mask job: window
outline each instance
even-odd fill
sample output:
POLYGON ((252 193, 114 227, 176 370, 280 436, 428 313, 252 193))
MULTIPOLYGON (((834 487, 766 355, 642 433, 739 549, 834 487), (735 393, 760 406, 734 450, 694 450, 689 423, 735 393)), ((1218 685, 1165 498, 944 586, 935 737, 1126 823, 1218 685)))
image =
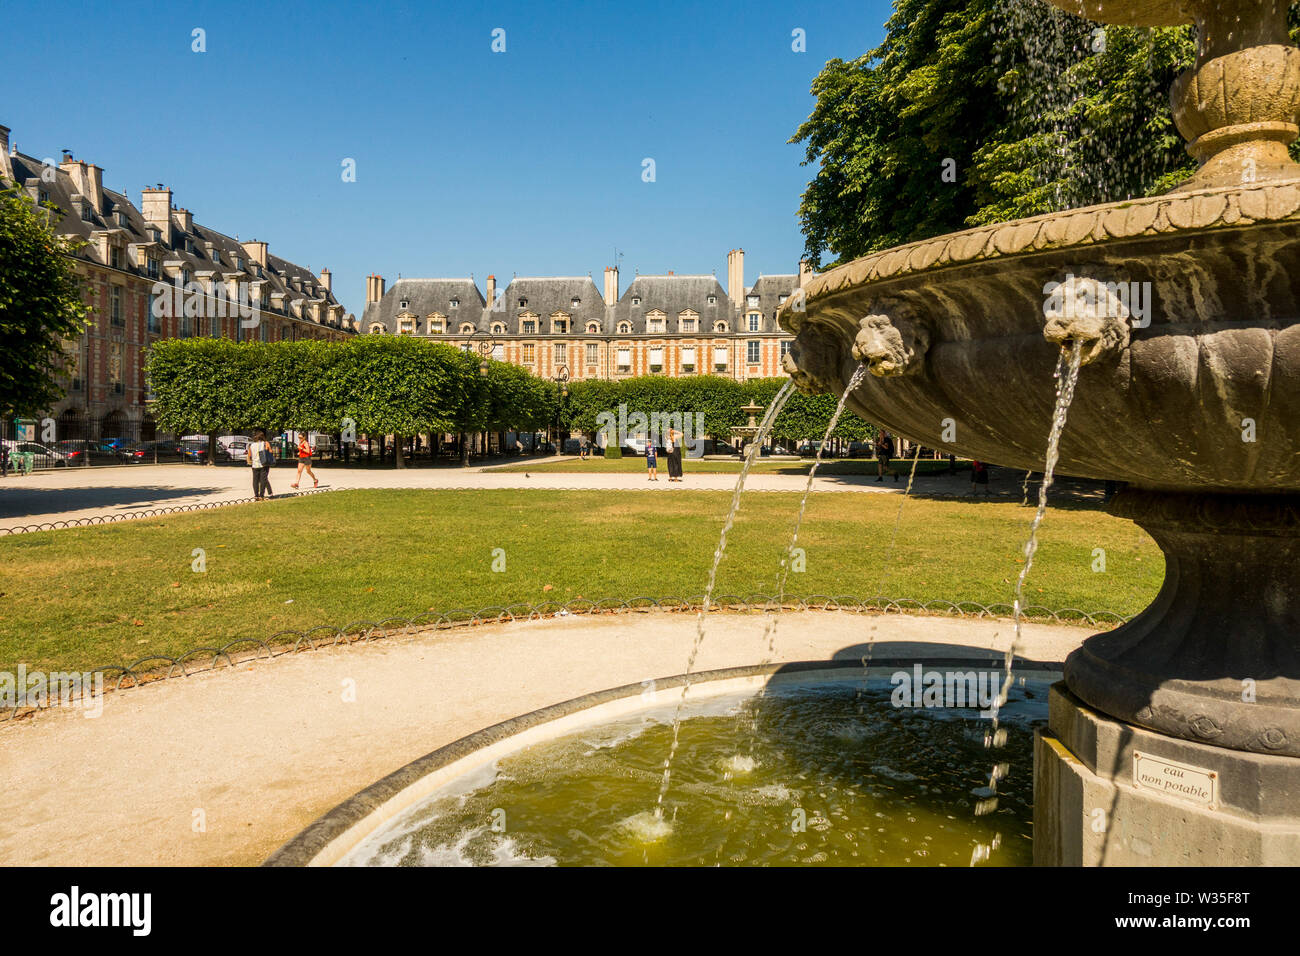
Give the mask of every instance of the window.
POLYGON ((193 335, 192 324, 192 319, 188 316, 181 316, 179 320, 179 338, 188 338, 193 335))
POLYGON ((244 269, 244 261, 242 257, 236 256, 234 259, 234 266, 236 270, 241 271, 244 269))
POLYGON ((784 305, 784 304, 788 298, 788 294, 782 294, 779 296, 778 305, 784 305))
POLYGON ((571 300, 571 308, 577 309, 580 305, 581 300, 577 297, 573 297, 571 300))
POLYGON ((459 304, 459 300, 455 298, 451 299, 449 304, 452 309, 458 308, 459 304))
POLYGON ((109 264, 112 268, 119 269, 124 269, 122 249, 118 246, 114 245, 109 247, 109 264))
POLYGON ((627 334, 631 334, 631 324, 625 321, 619 323, 617 328, 618 334, 626 335, 627 334))
POLYGON ((384 334, 386 330, 384 326, 380 323, 372 323, 369 330, 371 334, 384 334))
POLYGON ((427 328, 430 335, 442 334, 445 328, 444 324, 443 317, 439 315, 428 316, 428 321, 427 328))
POLYGON ((259 329, 259 337, 261 342, 269 342, 269 323, 265 322, 260 322, 258 327, 259 329))
POLYGON ((77 340, 69 339, 64 339, 65 359, 64 371, 70 380, 70 388, 74 391, 80 391, 82 386, 80 374, 80 345, 77 340))
POLYGON ((666 330, 666 320, 664 316, 660 315, 658 316, 652 316, 647 319, 647 332, 651 334, 663 334, 666 330))
POLYGON ((757 308, 759 305, 759 296, 755 295, 749 295, 747 298, 747 306, 751 308, 757 308))
POLYGON ((121 394, 123 390, 122 374, 123 370, 123 345, 118 342, 110 343, 109 363, 109 380, 114 393, 121 394))
POLYGON ((492 349, 491 356, 495 361, 504 361, 505 359, 504 345, 500 344, 495 344, 492 349))
POLYGON ((181 271, 182 284, 188 286, 192 279, 192 272, 187 268, 183 268, 181 271))
POLYGON ((698 319, 694 317, 687 317, 680 319, 680 331, 683 333, 696 333, 698 330, 698 319))
POLYGON ((757 313, 751 313, 747 316, 748 324, 748 332, 756 332, 760 331, 761 315, 757 313))
POLYGON ((718 333, 726 333, 728 330, 728 324, 724 321, 719 321, 714 324, 714 331, 718 333))
POLYGON ((160 297, 151 293, 149 297, 149 304, 147 320, 147 332, 156 334, 161 332, 161 324, 159 314, 160 304, 160 297))
POLYGON ((504 335, 506 332, 506 327, 504 323, 500 322, 495 322, 491 324, 491 333, 504 335))
POLYGON ((220 252, 214 247, 210 251, 210 255, 211 259, 214 264, 220 264, 221 262, 220 252))
POLYGON ((717 299, 716 295, 712 295, 712 294, 707 297, 707 303, 712 306, 712 305, 716 305, 717 299))
POLYGON ((567 346, 563 343, 555 343, 553 349, 553 361, 555 365, 563 365, 567 363, 567 346))
POLYGON ((221 320, 219 316, 213 316, 210 320, 210 336, 213 338, 220 338, 222 333, 221 320))
POLYGON ((41 206, 50 202, 50 195, 47 190, 41 189, 38 194, 38 201, 41 206))
POLYGON ((623 373, 630 372, 631 368, 631 350, 628 348, 621 348, 617 350, 617 371, 623 373))
POLYGON ((116 285, 109 285, 109 308, 111 325, 120 327, 124 325, 123 307, 122 303, 123 293, 123 287, 116 285))
POLYGON ((598 334, 600 330, 599 327, 599 322, 587 322, 586 329, 587 333, 598 334))
POLYGON ((124 211, 118 210, 116 213, 116 222, 119 227, 127 227, 129 223, 127 215, 124 211))
POLYGON ((792 345, 792 340, 784 340, 780 342, 780 351, 779 353, 782 360, 789 352, 792 345))
POLYGON ((398 329, 399 334, 409 335, 414 333, 414 319, 410 317, 399 318, 398 329))
POLYGON ((641 299, 638 295, 632 298, 632 305, 637 306, 641 305, 641 299))
POLYGON ((585 356, 587 365, 593 366, 598 363, 598 344, 594 343, 587 343, 585 347, 585 356))
POLYGON ((518 299, 518 304, 521 309, 527 306, 527 299, 523 297, 518 299))
POLYGON ((756 340, 749 340, 747 343, 747 362, 751 364, 756 364, 760 362, 761 348, 761 343, 756 340))
POLYGON ((526 365, 531 365, 535 363, 535 345, 531 343, 525 343, 522 347, 522 362, 526 365))
POLYGON ((725 346, 715 346, 714 351, 714 366, 717 371, 725 371, 728 366, 728 348, 725 346))
POLYGON ((399 301, 399 308, 403 310, 407 309, 409 306, 409 300, 403 299, 399 301))
POLYGON ((696 349, 693 347, 684 347, 681 351, 681 359, 682 373, 689 374, 695 372, 696 358, 696 349))
POLYGON ((569 320, 566 318, 555 318, 553 321, 553 334, 567 334, 569 330, 569 320))
POLYGON ((88 222, 92 221, 93 215, 93 211, 89 202, 83 200, 81 208, 81 219, 88 222))
POLYGON ((651 348, 649 352, 649 363, 651 372, 658 372, 662 371, 664 360, 664 350, 661 346, 656 348, 651 348))
POLYGON ((537 325, 536 320, 526 319, 521 322, 521 329, 522 333, 527 335, 536 334, 537 325))
POLYGON ((155 279, 159 278, 160 270, 159 261, 157 257, 149 256, 146 259, 146 272, 149 277, 155 279))
POLYGON ((460 327, 460 334, 473 334, 476 330, 475 326, 471 323, 462 323, 460 327))

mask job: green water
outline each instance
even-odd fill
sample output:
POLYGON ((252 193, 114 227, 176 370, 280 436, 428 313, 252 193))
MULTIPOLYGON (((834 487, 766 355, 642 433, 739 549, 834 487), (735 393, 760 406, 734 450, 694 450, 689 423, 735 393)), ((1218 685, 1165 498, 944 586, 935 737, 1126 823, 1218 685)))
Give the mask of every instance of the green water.
POLYGON ((984 866, 1031 864, 1032 724, 1046 717, 1046 682, 1031 682, 1015 688, 1001 715, 1008 732, 1006 746, 992 752, 983 743, 990 722, 971 710, 897 709, 890 704, 888 685, 865 692, 847 683, 786 689, 762 697, 706 702, 707 710, 684 720, 663 822, 651 815, 671 734, 663 709, 547 742, 501 760, 480 786, 434 796, 361 844, 344 862, 355 865, 699 865, 970 866, 978 845, 995 846, 984 866), (975 815, 995 757, 1010 765, 992 812, 975 815))

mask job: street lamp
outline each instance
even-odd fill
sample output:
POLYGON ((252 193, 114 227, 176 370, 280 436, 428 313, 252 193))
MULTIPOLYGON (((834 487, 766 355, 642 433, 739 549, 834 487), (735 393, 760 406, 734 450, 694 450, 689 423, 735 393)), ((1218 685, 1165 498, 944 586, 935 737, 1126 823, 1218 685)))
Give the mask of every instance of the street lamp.
POLYGON ((560 365, 555 376, 551 379, 556 382, 559 386, 561 397, 568 397, 568 389, 567 384, 570 377, 569 372, 566 365, 560 365))
POLYGON ((479 375, 486 378, 490 369, 488 359, 494 351, 496 344, 490 333, 482 330, 476 330, 467 336, 464 348, 467 352, 476 350, 480 354, 479 375))

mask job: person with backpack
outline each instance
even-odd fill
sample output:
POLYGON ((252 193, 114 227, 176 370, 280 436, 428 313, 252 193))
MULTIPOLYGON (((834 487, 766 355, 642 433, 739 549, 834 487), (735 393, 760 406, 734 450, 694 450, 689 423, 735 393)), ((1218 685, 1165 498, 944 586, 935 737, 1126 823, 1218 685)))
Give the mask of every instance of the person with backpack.
POLYGON ((291 488, 297 489, 304 470, 312 479, 314 488, 320 484, 311 467, 311 460, 315 450, 311 445, 305 432, 301 432, 299 436, 297 451, 298 464, 295 481, 291 484, 291 488))
MULTIPOLYGON (((878 466, 878 482, 882 482, 885 471, 890 469, 890 463, 895 451, 894 442, 889 432, 882 429, 876 438, 875 449, 878 466)), ((894 480, 898 482, 898 475, 894 473, 894 480)))
POLYGON ((259 501, 274 496, 269 484, 269 470, 275 459, 275 454, 262 429, 254 432, 254 440, 247 445, 245 456, 252 470, 254 498, 259 501))

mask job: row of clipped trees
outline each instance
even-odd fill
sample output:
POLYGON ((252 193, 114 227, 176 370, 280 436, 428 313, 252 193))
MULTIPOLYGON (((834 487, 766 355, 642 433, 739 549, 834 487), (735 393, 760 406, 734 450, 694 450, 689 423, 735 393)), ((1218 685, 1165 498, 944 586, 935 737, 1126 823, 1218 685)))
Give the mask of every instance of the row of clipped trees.
MULTIPOLYGON (((693 376, 674 378, 650 375, 616 381, 594 380, 572 383, 560 409, 562 420, 571 431, 593 434, 601 427, 600 415, 606 412, 617 415, 622 405, 628 415, 702 414, 703 433, 716 439, 729 440, 731 427, 745 425, 747 419, 740 407, 750 403, 768 407, 787 380, 783 378, 753 379, 741 382, 718 376, 693 376)), ((795 391, 777 417, 771 435, 772 441, 784 444, 823 438, 838 402, 833 395, 808 395, 795 391)), ((846 441, 865 441, 875 439, 875 428, 846 409, 830 438, 846 441)))
MULTIPOLYGON (((745 424, 744 404, 770 405, 785 379, 760 379, 740 382, 717 376, 647 376, 616 381, 592 380, 569 383, 565 389, 518 366, 490 360, 447 344, 406 337, 362 336, 343 342, 236 343, 226 339, 163 340, 151 347, 147 368, 156 423, 172 433, 208 433, 213 453, 217 434, 261 428, 394 437, 397 445, 415 435, 460 434, 463 456, 468 448, 465 436, 486 432, 533 432, 551 428, 594 436, 601 428, 601 413, 701 415, 703 434, 726 441, 732 427, 745 424)), ((772 439, 780 442, 822 438, 835 409, 835 397, 793 394, 777 420, 772 439)), ((850 441, 874 438, 874 428, 846 411, 832 437, 850 441)))
POLYGON ((362 336, 336 343, 317 340, 270 343, 236 343, 226 339, 163 340, 150 349, 147 369, 156 423, 166 431, 207 433, 214 453, 216 434, 257 428, 306 430, 339 434, 394 435, 399 449, 404 438, 426 434, 458 433, 466 450, 465 435, 493 431, 532 431, 547 427, 556 417, 559 394, 557 385, 504 362, 488 361, 483 375, 480 356, 446 344, 402 337, 362 336))

